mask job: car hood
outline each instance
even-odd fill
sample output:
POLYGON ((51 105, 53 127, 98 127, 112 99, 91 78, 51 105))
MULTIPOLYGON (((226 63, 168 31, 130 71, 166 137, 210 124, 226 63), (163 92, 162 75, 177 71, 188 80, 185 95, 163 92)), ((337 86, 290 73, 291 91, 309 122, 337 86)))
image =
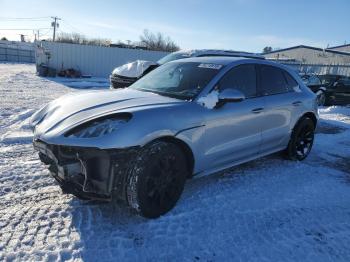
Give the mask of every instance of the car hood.
POLYGON ((143 75, 143 74, 150 66, 154 66, 158 65, 157 63, 150 61, 139 60, 132 62, 118 67, 113 70, 112 75, 116 75, 124 77, 133 78, 138 78, 143 75))
POLYGON ((66 131, 89 120, 103 116, 119 112, 131 112, 137 110, 148 109, 157 107, 172 106, 181 103, 186 103, 184 101, 159 95, 151 92, 144 92, 128 88, 126 89, 114 90, 77 92, 63 96, 53 101, 34 114, 31 119, 31 123, 36 135, 50 132, 54 129, 56 134, 66 131))

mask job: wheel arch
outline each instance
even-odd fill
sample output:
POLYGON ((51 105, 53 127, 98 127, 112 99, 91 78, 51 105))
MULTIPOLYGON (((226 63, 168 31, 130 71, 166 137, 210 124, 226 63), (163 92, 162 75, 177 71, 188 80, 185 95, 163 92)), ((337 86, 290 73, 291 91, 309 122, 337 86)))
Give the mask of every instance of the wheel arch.
POLYGON ((191 177, 193 174, 195 159, 192 150, 188 144, 182 140, 172 136, 162 136, 164 137, 160 137, 150 142, 151 143, 156 141, 160 141, 168 143, 172 143, 176 145, 181 149, 184 154, 186 158, 190 175, 191 177))
POLYGON ((318 121, 316 115, 312 112, 308 112, 304 114, 299 118, 299 119, 295 125, 296 126, 301 120, 305 118, 310 118, 313 122, 316 129, 317 121, 318 121))

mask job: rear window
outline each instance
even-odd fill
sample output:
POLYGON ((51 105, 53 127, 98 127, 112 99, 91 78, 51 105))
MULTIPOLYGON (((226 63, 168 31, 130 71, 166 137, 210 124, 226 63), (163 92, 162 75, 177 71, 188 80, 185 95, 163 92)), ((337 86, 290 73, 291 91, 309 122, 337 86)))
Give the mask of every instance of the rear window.
MULTIPOLYGON (((295 80, 291 79, 290 78, 290 83, 288 83, 284 72, 280 69, 272 66, 262 65, 260 68, 260 78, 262 93, 264 95, 271 95, 285 93, 291 91, 290 85, 291 86, 294 84, 295 80)), ((291 76, 288 77, 291 78, 291 76)))
POLYGON ((287 87, 289 92, 290 91, 294 90, 294 88, 299 86, 299 85, 296 81, 289 73, 284 71, 285 72, 283 72, 287 82, 287 87))

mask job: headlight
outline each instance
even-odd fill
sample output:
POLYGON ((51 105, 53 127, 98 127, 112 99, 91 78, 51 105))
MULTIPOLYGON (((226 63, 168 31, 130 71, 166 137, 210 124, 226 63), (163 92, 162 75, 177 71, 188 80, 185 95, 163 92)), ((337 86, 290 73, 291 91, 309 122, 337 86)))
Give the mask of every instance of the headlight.
POLYGON ((66 137, 75 138, 93 138, 98 137, 109 134, 115 131, 120 128, 120 126, 124 124, 130 120, 131 116, 130 114, 117 114, 119 115, 107 116, 103 117, 92 120, 76 127, 71 130, 65 134, 66 137))

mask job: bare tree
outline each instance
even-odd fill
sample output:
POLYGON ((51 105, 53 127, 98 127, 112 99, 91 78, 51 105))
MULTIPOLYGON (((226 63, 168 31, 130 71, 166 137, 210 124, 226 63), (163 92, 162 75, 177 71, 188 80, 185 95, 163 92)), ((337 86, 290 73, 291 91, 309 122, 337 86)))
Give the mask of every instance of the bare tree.
POLYGON ((177 51, 180 49, 179 47, 170 37, 166 36, 159 32, 157 33, 153 33, 146 29, 145 29, 140 37, 140 45, 145 47, 150 50, 172 52, 177 51))
POLYGON ((77 33, 66 33, 62 32, 57 36, 55 41, 57 42, 66 43, 80 44, 87 45, 108 46, 112 43, 111 42, 109 39, 99 38, 88 38, 85 36, 81 34, 77 33))
POLYGON ((267 46, 263 48, 263 53, 265 54, 270 52, 274 49, 270 46, 267 46))

